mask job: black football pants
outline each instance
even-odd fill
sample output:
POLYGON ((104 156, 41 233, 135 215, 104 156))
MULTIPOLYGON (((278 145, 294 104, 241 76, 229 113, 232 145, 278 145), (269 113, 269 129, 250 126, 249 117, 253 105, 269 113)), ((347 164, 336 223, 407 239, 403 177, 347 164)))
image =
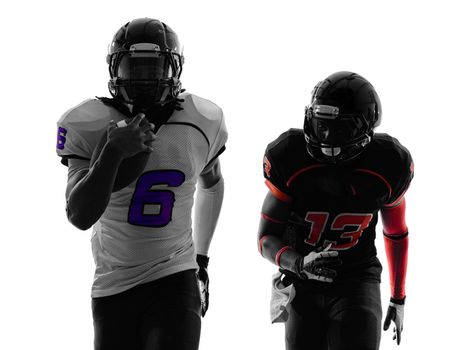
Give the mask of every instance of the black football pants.
POLYGON ((366 282, 348 285, 343 288, 329 288, 325 290, 315 291, 307 287, 296 286, 296 296, 289 307, 289 318, 285 325, 286 335, 286 350, 378 350, 380 341, 382 314, 380 292, 380 284, 376 282, 366 282))
POLYGON ((93 298, 92 302, 95 336, 94 342, 95 350, 198 350, 201 326, 200 311, 200 295, 195 270, 187 270, 144 284, 135 287, 127 291, 107 297, 93 298))

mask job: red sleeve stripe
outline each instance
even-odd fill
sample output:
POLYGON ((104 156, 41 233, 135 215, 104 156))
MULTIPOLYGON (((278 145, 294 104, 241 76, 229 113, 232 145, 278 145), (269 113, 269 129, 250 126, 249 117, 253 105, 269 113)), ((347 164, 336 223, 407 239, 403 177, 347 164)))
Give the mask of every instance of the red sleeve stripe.
POLYGON ((274 196, 275 197, 280 200, 287 203, 291 203, 292 201, 292 197, 286 194, 280 190, 275 186, 269 180, 265 180, 266 185, 274 196))
POLYGON ((317 165, 313 165, 300 169, 293 174, 289 179, 287 182, 287 187, 290 187, 291 183, 300 175, 305 172, 313 170, 317 168, 320 168, 326 166, 323 164, 315 164, 317 165))
POLYGON ((287 223, 285 221, 281 221, 273 218, 263 213, 261 213, 261 217, 264 219, 273 223, 279 224, 283 224, 287 223))
POLYGON ((378 178, 385 184, 389 191, 389 197, 391 197, 393 191, 391 186, 387 180, 380 174, 371 170, 367 169, 356 169, 356 171, 364 172, 365 173, 376 176, 378 178))
POLYGON ((259 248, 258 246, 260 254, 262 255, 263 246, 263 242, 269 237, 266 235, 265 235, 261 237, 259 241, 259 248))
POLYGON ((286 251, 293 248, 290 246, 286 246, 282 248, 276 253, 275 259, 276 265, 281 266, 280 263, 280 259, 282 254, 286 251))

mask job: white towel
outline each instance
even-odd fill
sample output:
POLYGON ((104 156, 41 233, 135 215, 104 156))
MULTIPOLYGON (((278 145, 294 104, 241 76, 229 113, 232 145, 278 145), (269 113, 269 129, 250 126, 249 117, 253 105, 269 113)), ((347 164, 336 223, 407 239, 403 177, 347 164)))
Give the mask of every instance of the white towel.
POLYGON ((295 296, 295 289, 292 283, 286 287, 283 284, 281 278, 283 273, 277 272, 272 277, 272 292, 270 304, 270 315, 272 323, 286 322, 288 318, 288 312, 285 308, 291 303, 295 296))

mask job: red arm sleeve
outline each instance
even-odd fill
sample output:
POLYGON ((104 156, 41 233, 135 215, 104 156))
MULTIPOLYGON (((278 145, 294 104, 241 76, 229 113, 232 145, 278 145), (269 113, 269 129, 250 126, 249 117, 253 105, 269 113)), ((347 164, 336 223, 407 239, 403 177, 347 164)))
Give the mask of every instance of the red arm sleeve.
POLYGON ((381 210, 385 247, 389 269, 389 274, 391 289, 391 298, 400 300, 405 298, 405 284, 408 256, 408 245, 409 241, 408 232, 405 220, 405 198, 402 198, 395 206, 385 207, 381 210))

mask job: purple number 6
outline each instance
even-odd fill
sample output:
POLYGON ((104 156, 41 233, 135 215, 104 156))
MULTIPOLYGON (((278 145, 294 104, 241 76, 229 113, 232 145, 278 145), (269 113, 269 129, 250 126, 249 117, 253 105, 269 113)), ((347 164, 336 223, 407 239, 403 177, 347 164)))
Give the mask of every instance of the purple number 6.
POLYGON ((67 130, 61 127, 58 127, 57 138, 57 143, 56 148, 62 150, 63 150, 65 146, 67 130))
POLYGON ((171 190, 151 189, 155 185, 165 184, 170 187, 179 187, 185 180, 185 175, 181 171, 175 170, 158 170, 147 172, 140 176, 137 182, 134 194, 129 208, 128 217, 128 222, 133 225, 153 227, 162 227, 167 225, 172 219, 172 212, 175 200, 175 195, 171 190), (145 208, 148 208, 149 206, 158 207, 159 209, 157 213, 145 213, 145 208))

